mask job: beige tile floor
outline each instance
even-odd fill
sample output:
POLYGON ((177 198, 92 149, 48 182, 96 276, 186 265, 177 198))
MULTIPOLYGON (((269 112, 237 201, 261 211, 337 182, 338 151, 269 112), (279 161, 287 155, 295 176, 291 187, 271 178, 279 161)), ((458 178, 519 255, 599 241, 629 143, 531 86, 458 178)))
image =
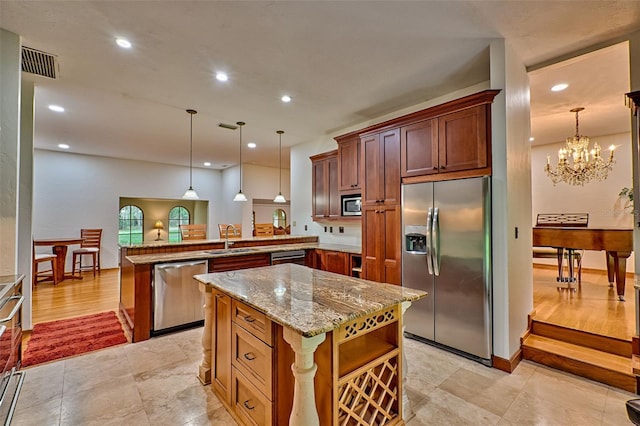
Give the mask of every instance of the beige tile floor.
MULTIPOLYGON (((202 387, 196 377, 201 354, 200 345, 201 328, 150 339, 144 342, 115 347, 77 357, 27 369, 25 382, 12 425, 20 425, 233 425, 233 421, 207 386, 202 387)), ((409 369, 407 389, 415 415, 407 426, 437 425, 629 425, 625 410, 625 401, 636 396, 629 393, 525 361, 510 375, 415 341, 405 340, 409 369)))

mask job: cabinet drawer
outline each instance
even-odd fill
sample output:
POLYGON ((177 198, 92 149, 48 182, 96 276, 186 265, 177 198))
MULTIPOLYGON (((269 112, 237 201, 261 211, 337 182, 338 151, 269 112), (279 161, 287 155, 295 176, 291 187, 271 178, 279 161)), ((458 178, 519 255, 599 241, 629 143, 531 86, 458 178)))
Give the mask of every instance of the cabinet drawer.
POLYGON ((232 368, 232 375, 233 379, 232 390, 233 395, 232 404, 234 410, 236 414, 244 423, 249 425, 266 426, 272 425, 272 404, 260 391, 256 389, 244 375, 237 368, 232 368))
POLYGON ((264 314, 234 299, 232 306, 232 321, 251 333, 270 346, 272 346, 272 323, 264 314))
POLYGON ((236 324, 233 324, 232 331, 233 338, 232 349, 233 353, 232 358, 232 365, 243 373, 251 383, 255 385, 268 399, 272 399, 272 348, 236 324))

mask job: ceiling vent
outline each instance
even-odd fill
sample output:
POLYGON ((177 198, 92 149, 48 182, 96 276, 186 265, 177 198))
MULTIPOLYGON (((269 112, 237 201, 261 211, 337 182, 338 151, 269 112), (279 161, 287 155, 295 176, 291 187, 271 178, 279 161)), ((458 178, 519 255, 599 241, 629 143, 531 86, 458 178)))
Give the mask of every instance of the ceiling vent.
POLYGON ((57 57, 51 54, 27 47, 23 46, 22 49, 22 71, 53 79, 57 79, 58 71, 58 66, 57 57))

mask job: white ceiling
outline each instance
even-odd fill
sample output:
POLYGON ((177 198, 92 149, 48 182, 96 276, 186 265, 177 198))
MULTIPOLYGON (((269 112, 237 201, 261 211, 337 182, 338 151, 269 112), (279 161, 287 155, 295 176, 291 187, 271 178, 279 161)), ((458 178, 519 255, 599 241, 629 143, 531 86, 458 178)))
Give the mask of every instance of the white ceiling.
MULTIPOLYGON (((185 165, 189 163, 189 117, 185 110, 191 107, 199 112, 193 118, 194 167, 210 160, 215 168, 238 163, 239 131, 221 129, 217 124, 244 121, 243 142, 256 141, 256 150, 243 149, 244 161, 278 167, 276 130, 283 129, 283 165, 288 165, 288 147, 327 134, 328 140, 337 130, 489 79, 489 42, 503 36, 529 68, 640 29, 640 1, 316 1, 182 1, 0 1, 0 27, 22 35, 23 45, 56 55, 59 62, 59 80, 23 75, 36 82, 36 148, 56 150, 57 143, 69 143, 73 152, 185 165), (114 44, 115 36, 127 37, 135 47, 125 51, 114 44), (229 73, 229 82, 220 84, 213 76, 218 69, 229 73), (49 104, 63 105, 67 112, 60 114, 47 110, 49 104), (287 92, 294 100, 286 105, 278 99, 287 92)), ((590 55, 588 66, 577 60, 531 72, 532 130, 538 144, 562 140, 574 132, 574 119, 569 109, 579 105, 587 108, 581 118, 581 133, 591 135, 628 131, 629 121, 623 95, 629 89, 628 66, 620 65, 627 54, 624 47, 590 55), (569 90, 551 95, 547 88, 561 79, 571 84, 569 90)))

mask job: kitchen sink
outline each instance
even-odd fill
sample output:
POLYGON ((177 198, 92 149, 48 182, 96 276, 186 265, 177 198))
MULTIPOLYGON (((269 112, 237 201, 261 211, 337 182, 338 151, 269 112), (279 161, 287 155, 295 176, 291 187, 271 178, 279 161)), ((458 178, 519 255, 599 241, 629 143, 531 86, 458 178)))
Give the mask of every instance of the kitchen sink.
POLYGON ((207 250, 206 252, 210 254, 214 254, 233 253, 240 253, 256 251, 259 249, 252 247, 247 247, 245 248, 237 248, 221 249, 207 250))

